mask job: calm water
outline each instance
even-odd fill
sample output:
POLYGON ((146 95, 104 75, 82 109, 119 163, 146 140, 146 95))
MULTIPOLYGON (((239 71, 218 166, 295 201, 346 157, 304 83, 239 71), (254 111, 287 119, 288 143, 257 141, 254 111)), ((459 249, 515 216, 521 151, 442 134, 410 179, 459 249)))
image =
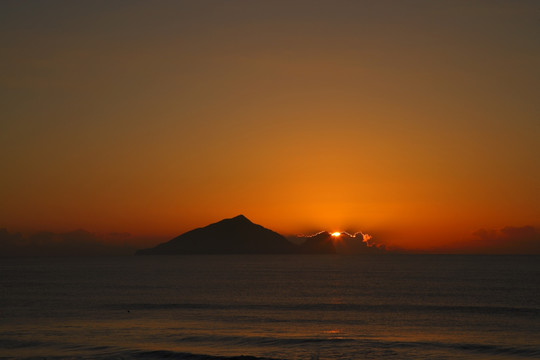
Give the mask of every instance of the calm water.
POLYGON ((509 359, 540 358, 540 257, 529 256, 297 256, 194 256, 162 257, 3 259, 0 264, 0 357, 148 358, 210 359, 244 355, 255 357, 281 359, 509 359))

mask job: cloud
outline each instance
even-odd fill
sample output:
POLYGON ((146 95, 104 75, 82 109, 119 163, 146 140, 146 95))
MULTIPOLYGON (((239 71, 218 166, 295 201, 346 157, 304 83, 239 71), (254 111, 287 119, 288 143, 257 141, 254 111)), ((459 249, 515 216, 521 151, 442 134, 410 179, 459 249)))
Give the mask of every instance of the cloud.
POLYGON ((540 229, 530 225, 519 227, 509 226, 499 229, 481 229, 476 231, 472 234, 472 238, 468 243, 467 249, 484 253, 495 254, 540 254, 540 229))
POLYGON ((384 244, 380 243, 370 234, 359 232, 352 234, 345 232, 341 232, 341 236, 337 237, 332 236, 328 231, 322 231, 311 235, 299 235, 287 238, 292 242, 298 244, 307 244, 312 243, 316 240, 321 243, 330 244, 335 248, 335 252, 339 254, 353 254, 376 253, 381 253, 386 252, 386 248, 384 244))
POLYGON ((85 256, 120 255, 129 255, 134 253, 136 249, 133 245, 128 242, 130 236, 125 234, 115 234, 101 235, 82 230, 78 230, 62 233, 44 232, 46 231, 39 232, 26 236, 20 233, 10 233, 5 229, 0 229, 0 252, 1 256, 85 256))
POLYGON ((343 232, 337 240, 336 245, 337 253, 348 254, 376 253, 381 253, 386 251, 385 245, 380 243, 371 235, 367 233, 361 232, 357 232, 351 235, 350 233, 343 232))

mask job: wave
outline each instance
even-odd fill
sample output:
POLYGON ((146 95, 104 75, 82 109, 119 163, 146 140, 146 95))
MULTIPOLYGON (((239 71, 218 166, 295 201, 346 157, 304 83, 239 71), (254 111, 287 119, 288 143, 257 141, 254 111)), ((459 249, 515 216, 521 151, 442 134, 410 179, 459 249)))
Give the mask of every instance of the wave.
POLYGON ((210 334, 175 338, 170 347, 176 348, 182 344, 186 345, 191 344, 197 348, 229 349, 238 349, 239 354, 234 356, 173 351, 165 348, 159 349, 148 349, 126 348, 118 346, 87 345, 68 343, 61 344, 25 341, 14 339, 0 339, 0 348, 9 349, 31 348, 44 350, 45 353, 62 355, 49 356, 42 354, 38 357, 17 357, 21 359, 108 359, 112 358, 125 359, 169 359, 192 360, 274 360, 275 358, 263 356, 268 349, 276 350, 293 358, 306 358, 306 350, 316 350, 320 357, 326 359, 349 358, 361 358, 374 355, 379 359, 410 359, 412 353, 416 359, 430 359, 439 358, 441 351, 449 358, 463 359, 481 355, 488 356, 498 356, 505 359, 511 358, 540 359, 540 348, 529 346, 510 346, 490 344, 438 342, 434 341, 394 341, 372 338, 328 338, 306 337, 293 338, 260 336, 223 336, 210 334), (297 356, 301 353, 302 357, 297 356))
POLYGON ((111 304, 103 307, 116 310, 172 310, 176 309, 187 310, 262 310, 266 311, 270 310, 287 311, 337 311, 402 312, 441 312, 482 314, 495 315, 509 315, 540 316, 540 308, 516 307, 494 306, 468 306, 452 305, 448 306, 440 305, 390 305, 340 304, 242 304, 221 304, 199 303, 128 303, 124 304, 111 304))
POLYGON ((274 358, 245 355, 231 356, 222 356, 202 354, 198 354, 165 350, 119 350, 113 347, 100 346, 83 349, 76 355, 64 355, 48 356, 28 357, 9 357, 1 359, 41 360, 48 359, 54 360, 93 359, 99 360, 112 359, 167 359, 190 360, 279 360, 274 358), (96 352, 95 350, 101 350, 96 352))
POLYGON ((30 348, 34 347, 45 346, 46 344, 42 342, 36 341, 30 341, 15 339, 4 338, 0 338, 0 349, 19 349, 30 348))
POLYGON ((133 358, 144 359, 170 359, 170 358, 186 360, 275 360, 275 359, 264 357, 259 357, 243 355, 237 356, 218 356, 206 355, 187 353, 168 351, 162 350, 158 350, 154 351, 142 351, 134 352, 130 354, 133 358))
POLYGON ((175 343, 203 343, 217 345, 215 344, 239 347, 255 346, 258 347, 282 347, 301 346, 313 344, 317 344, 330 346, 347 345, 354 345, 357 341, 353 339, 337 337, 333 338, 321 338, 315 337, 311 338, 301 337, 294 337, 290 338, 280 337, 256 336, 232 336, 208 334, 204 335, 194 335, 174 338, 175 343))
MULTIPOLYGON (((415 358, 429 359, 438 358, 433 355, 432 350, 445 350, 450 358, 461 358, 459 354, 466 356, 482 355, 497 356, 515 358, 536 359, 540 357, 540 349, 529 347, 508 347, 495 345, 430 342, 405 342, 366 340, 345 348, 343 353, 338 355, 335 351, 336 347, 330 347, 334 356, 325 353, 324 348, 320 347, 321 353, 317 352, 315 358, 322 357, 331 359, 336 358, 354 358, 360 356, 378 354, 376 358, 383 359, 387 358, 398 359, 410 359, 409 351, 414 350, 415 358)), ((247 355, 225 356, 173 351, 162 349, 151 350, 131 349, 121 349, 109 346, 96 346, 92 347, 80 347, 75 354, 54 356, 39 356, 39 359, 65 360, 70 359, 109 359, 113 358, 122 359, 167 359, 190 360, 277 360, 276 358, 260 356, 247 355)), ((312 342, 320 341, 320 339, 296 339, 288 345, 293 345, 298 348, 306 348, 312 342)), ((38 357, 21 357, 18 359, 36 359, 38 357)), ((294 346, 288 349, 293 352, 294 346)))
POLYGON ((440 348, 456 350, 464 352, 471 352, 488 355, 510 355, 531 358, 536 358, 540 357, 540 349, 531 347, 521 347, 504 346, 484 344, 458 343, 425 342, 398 342, 393 344, 394 347, 407 347, 430 348, 440 348))

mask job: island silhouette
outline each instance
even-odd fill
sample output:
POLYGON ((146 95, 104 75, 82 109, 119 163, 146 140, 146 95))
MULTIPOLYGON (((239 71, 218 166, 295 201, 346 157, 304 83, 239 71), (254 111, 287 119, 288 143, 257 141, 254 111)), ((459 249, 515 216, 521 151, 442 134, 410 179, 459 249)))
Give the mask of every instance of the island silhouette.
POLYGON ((336 253, 336 249, 330 237, 326 236, 311 237, 301 244, 297 245, 278 233, 252 222, 242 214, 233 218, 225 219, 207 226, 189 231, 171 240, 154 247, 137 251, 136 255, 164 255, 187 254, 329 254, 336 253))

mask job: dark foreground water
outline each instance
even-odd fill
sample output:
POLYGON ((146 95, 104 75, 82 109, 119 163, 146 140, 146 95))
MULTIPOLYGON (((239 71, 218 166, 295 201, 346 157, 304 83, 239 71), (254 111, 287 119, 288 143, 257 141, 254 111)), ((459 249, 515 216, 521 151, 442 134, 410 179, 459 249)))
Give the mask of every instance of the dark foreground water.
POLYGON ((102 358, 151 359, 168 358, 191 359, 218 359, 241 356, 280 359, 511 359, 540 358, 540 256, 404 256, 202 256, 91 258, 42 258, 2 259, 0 263, 0 357, 102 358))

